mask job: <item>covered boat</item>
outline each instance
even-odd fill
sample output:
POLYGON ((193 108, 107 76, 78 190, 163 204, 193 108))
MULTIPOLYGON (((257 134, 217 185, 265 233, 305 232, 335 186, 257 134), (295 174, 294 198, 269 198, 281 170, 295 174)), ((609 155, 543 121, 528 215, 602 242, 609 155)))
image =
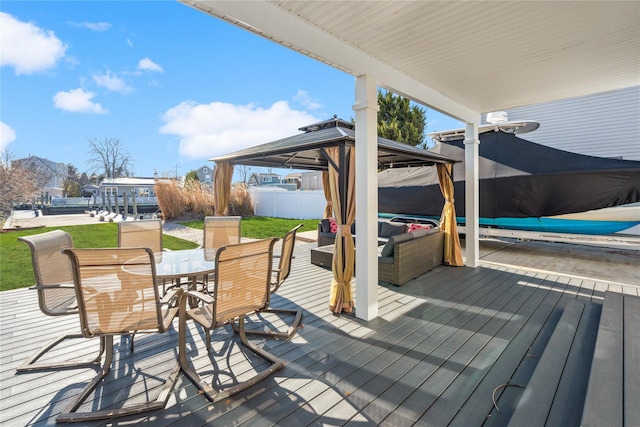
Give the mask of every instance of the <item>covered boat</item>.
MULTIPOLYGON (((522 230, 590 234, 608 234, 621 231, 640 224, 640 162, 587 156, 556 149, 522 139, 517 136, 517 127, 490 127, 479 134, 479 204, 480 225, 484 226, 522 230)), ((385 216, 405 215, 436 218, 442 210, 443 202, 436 173, 430 168, 392 168, 380 172, 378 176, 379 194, 379 212, 385 216)), ((452 132, 432 135, 441 140, 429 150, 464 162, 464 132, 452 132)), ((464 163, 457 163, 454 167, 455 204, 459 223, 464 224, 465 206, 464 163)))

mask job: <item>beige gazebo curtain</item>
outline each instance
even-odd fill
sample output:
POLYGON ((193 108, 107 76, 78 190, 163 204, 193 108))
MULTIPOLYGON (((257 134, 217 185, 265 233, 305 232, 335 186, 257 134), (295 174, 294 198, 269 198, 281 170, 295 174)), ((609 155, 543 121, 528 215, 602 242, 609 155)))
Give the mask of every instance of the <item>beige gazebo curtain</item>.
POLYGON ((231 185, 234 168, 233 164, 229 163, 216 163, 214 170, 214 208, 215 216, 225 216, 228 212, 228 207, 231 189, 231 185))
POLYGON ((453 164, 437 164, 437 170, 440 188, 445 199, 445 201, 440 222, 441 229, 444 233, 444 263, 453 266, 462 266, 463 264, 460 241, 457 228, 455 207, 454 202, 454 190, 452 174, 453 164))
POLYGON ((355 245, 351 230, 351 226, 355 219, 355 148, 342 146, 326 148, 326 152, 334 164, 338 165, 340 171, 336 170, 330 163, 328 176, 331 198, 333 202, 333 209, 338 226, 335 242, 332 267, 333 277, 331 288, 329 308, 336 313, 345 312, 349 313, 353 310, 354 304, 351 282, 354 273, 355 255, 355 245), (345 150, 344 165, 340 161, 340 149, 345 150), (340 183, 341 173, 346 179, 346 185, 342 189, 340 183), (347 191, 346 195, 342 195, 340 191, 347 191))
POLYGON ((322 171, 322 176, 323 190, 326 201, 326 205, 324 213, 322 219, 333 217, 333 206, 329 181, 329 171, 322 171))

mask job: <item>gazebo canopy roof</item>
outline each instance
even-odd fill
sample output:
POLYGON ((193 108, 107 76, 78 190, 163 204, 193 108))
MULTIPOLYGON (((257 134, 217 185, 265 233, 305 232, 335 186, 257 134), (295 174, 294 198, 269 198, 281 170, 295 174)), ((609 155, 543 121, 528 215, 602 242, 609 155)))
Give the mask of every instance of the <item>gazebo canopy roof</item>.
MULTIPOLYGON (((330 147, 343 145, 348 146, 355 146, 355 124, 336 118, 299 128, 303 133, 210 159, 209 160, 218 163, 224 162, 251 166, 302 169, 303 170, 328 170, 328 161, 322 153, 323 149, 330 147)), ((378 165, 381 170, 392 167, 423 166, 446 163, 456 163, 455 159, 405 144, 382 138, 378 138, 378 165)))

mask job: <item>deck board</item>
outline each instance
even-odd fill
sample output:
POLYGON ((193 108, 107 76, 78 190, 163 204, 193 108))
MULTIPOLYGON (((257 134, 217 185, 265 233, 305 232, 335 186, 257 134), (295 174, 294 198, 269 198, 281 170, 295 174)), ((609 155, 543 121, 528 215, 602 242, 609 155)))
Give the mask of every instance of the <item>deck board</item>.
MULTIPOLYGON (((223 401, 212 405, 182 373, 165 409, 117 420, 89 422, 85 425, 129 425, 150 421, 159 426, 186 424, 195 426, 216 425, 391 425, 505 425, 522 390, 511 387, 496 392, 500 411, 495 410, 490 395, 500 384, 521 382, 526 385, 566 303, 572 299, 600 304, 605 291, 616 291, 638 296, 638 289, 622 277, 586 277, 583 266, 570 266, 575 249, 559 251, 565 267, 558 269, 544 246, 518 252, 519 244, 498 242, 481 246, 482 266, 477 268, 440 266, 401 287, 378 286, 379 317, 367 323, 350 315, 334 316, 328 309, 330 271, 310 264, 310 244, 297 244, 292 274, 271 301, 274 307, 303 308, 303 325, 291 340, 250 338, 287 362, 285 367, 265 380, 223 401)), ((61 332, 74 333, 78 330, 77 320, 70 316, 51 318, 40 313, 34 291, 22 289, 0 293, 0 385, 1 423, 8 425, 53 425, 62 405, 75 395, 95 373, 91 368, 16 374, 14 369, 46 340, 61 332)), ((124 395, 139 400, 152 399, 176 361, 177 321, 167 334, 137 336, 133 357, 127 349, 127 339, 119 344, 110 381, 98 390, 102 403, 121 404, 124 395)), ((214 333, 215 362, 223 372, 222 382, 248 374, 264 365, 248 363, 229 328, 214 333)), ((198 369, 211 369, 211 359, 204 350, 203 333, 189 322, 191 359, 198 369)), ((87 356, 97 349, 96 341, 80 340, 68 348, 76 355, 87 356)), ((278 327, 289 319, 266 318, 278 327)))

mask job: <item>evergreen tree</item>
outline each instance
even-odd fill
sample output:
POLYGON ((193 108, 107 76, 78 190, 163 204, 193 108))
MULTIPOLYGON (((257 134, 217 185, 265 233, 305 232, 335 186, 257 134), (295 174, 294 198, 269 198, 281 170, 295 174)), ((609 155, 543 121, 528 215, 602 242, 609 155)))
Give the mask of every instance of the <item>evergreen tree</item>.
POLYGON ((198 181, 199 183, 199 178, 198 178, 196 170, 191 170, 190 172, 186 174, 185 179, 185 181, 193 180, 194 181, 198 181))
POLYGON ((384 91, 378 90, 378 104, 380 109, 378 113, 378 122, 377 127, 379 136, 388 139, 408 144, 414 146, 426 148, 425 140, 426 118, 426 110, 415 105, 411 106, 410 101, 389 91, 384 91))

